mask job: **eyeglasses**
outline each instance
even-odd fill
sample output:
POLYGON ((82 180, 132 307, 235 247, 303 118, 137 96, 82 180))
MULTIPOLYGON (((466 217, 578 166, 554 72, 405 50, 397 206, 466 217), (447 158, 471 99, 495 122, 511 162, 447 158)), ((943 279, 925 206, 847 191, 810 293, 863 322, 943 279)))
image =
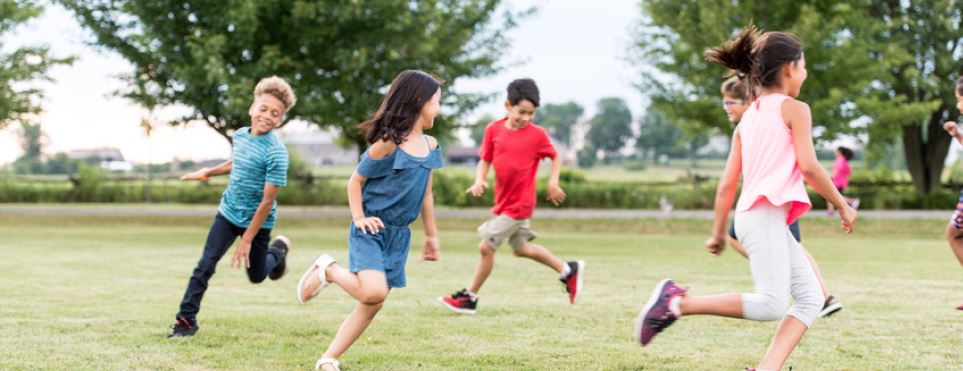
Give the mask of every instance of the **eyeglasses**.
POLYGON ((728 107, 736 105, 742 105, 745 103, 744 100, 723 100, 723 105, 724 107, 728 107))

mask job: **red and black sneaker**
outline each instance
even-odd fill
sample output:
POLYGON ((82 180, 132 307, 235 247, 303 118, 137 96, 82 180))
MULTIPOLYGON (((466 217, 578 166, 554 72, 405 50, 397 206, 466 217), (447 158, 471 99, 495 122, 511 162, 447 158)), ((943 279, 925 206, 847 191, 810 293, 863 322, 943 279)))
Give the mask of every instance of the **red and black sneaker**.
POLYGON ((169 334, 168 338, 177 337, 183 337, 192 336, 195 334, 199 327, 195 321, 187 318, 183 316, 179 316, 177 320, 173 326, 171 326, 172 330, 171 334, 169 334))
POLYGON ((438 298, 439 302, 447 308, 457 313, 463 314, 474 315, 476 311, 477 297, 474 300, 465 288, 451 295, 438 298))
POLYGON ((559 279, 565 287, 566 291, 569 295, 570 303, 574 304, 578 298, 582 290, 585 262, 581 260, 577 261, 573 261, 566 263, 569 265, 570 271, 569 275, 565 278, 561 278, 559 279))
POLYGON ((675 312, 670 309, 670 303, 674 298, 685 296, 686 290, 678 286, 671 279, 663 279, 656 286, 651 295, 649 300, 643 308, 637 319, 635 332, 636 340, 643 346, 647 345, 655 336, 669 326, 682 315, 675 312))

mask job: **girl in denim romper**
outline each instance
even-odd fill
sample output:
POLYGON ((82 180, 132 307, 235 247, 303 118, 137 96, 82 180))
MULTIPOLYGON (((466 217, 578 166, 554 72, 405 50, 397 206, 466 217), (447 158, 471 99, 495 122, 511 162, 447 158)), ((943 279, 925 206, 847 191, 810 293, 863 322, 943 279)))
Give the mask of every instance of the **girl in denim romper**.
POLYGON ((297 287, 298 301, 303 304, 314 297, 329 283, 336 283, 358 301, 358 306, 344 321, 332 342, 316 364, 316 369, 339 370, 338 359, 366 329, 381 308, 391 288, 406 287, 405 269, 411 237, 409 226, 422 213, 426 236, 423 254, 424 260, 437 260, 439 249, 431 188, 431 171, 442 166, 441 152, 435 139, 422 133, 431 128, 440 107, 440 84, 435 78, 421 71, 405 71, 395 78, 380 108, 374 117, 358 126, 363 130, 370 145, 348 183, 348 196, 353 219, 349 233, 349 269, 342 268, 329 254, 321 254, 302 277, 297 287))

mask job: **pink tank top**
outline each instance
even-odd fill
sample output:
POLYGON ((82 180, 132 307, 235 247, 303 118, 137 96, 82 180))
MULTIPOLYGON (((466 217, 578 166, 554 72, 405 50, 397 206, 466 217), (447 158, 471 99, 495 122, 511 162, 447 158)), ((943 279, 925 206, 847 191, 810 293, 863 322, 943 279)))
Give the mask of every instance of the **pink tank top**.
POLYGON ((784 122, 781 109, 784 101, 791 98, 782 94, 769 94, 757 99, 744 114, 736 130, 741 140, 742 168, 743 183, 740 198, 737 204, 737 211, 747 211, 759 202, 764 200, 775 206, 790 205, 786 223, 790 224, 810 209, 811 205, 798 164, 792 141, 791 131, 784 122))

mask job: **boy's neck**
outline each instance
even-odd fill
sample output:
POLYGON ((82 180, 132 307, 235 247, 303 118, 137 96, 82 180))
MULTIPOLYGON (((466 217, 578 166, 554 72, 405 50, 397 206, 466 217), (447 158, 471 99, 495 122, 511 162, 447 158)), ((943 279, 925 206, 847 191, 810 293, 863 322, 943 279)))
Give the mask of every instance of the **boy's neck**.
POLYGON ((506 118, 504 123, 504 127, 510 130, 519 130, 523 129, 528 126, 532 122, 527 122, 518 127, 516 127, 512 125, 512 121, 510 118, 506 118))
POLYGON ((250 134, 255 137, 263 135, 271 132, 271 130, 269 130, 265 132, 259 132, 252 126, 250 130, 250 134))

